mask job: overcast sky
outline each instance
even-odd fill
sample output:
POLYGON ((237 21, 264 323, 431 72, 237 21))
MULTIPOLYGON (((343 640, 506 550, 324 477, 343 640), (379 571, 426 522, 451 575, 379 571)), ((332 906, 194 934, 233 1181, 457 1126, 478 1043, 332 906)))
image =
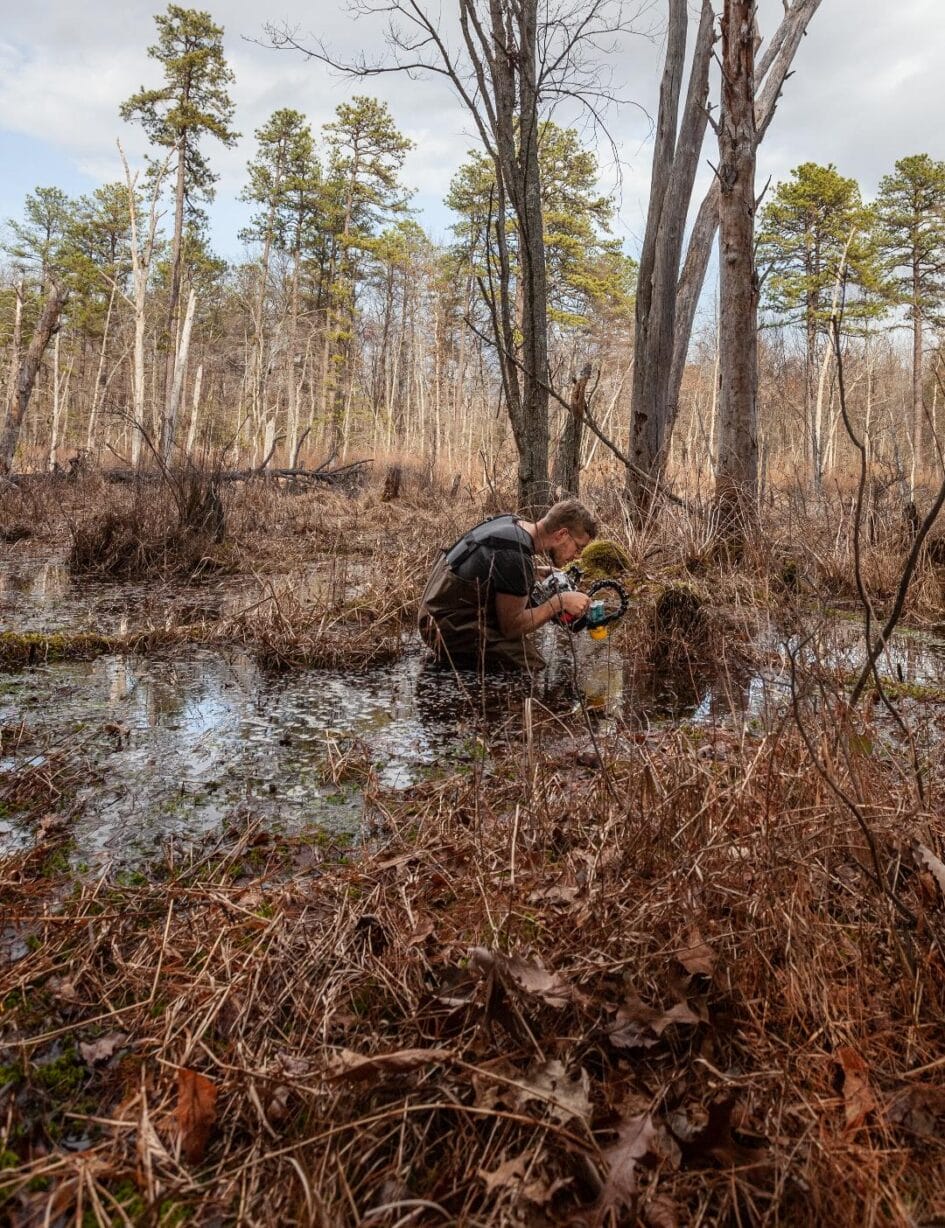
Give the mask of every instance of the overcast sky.
MULTIPOLYGON (((0 48, 0 220, 20 215, 25 194, 37 186, 56 185, 75 195, 121 175, 115 141, 120 137, 133 163, 141 160, 146 148, 141 128, 119 120, 118 104, 142 85, 159 85, 161 71, 145 50, 155 39, 155 0, 81 0, 44 0, 40 5, 5 0, 0 48)), ((945 62, 945 14, 942 0, 824 0, 801 47, 759 160, 759 184, 771 175, 776 182, 802 161, 834 162, 843 173, 857 177, 867 198, 898 157, 922 151, 944 159, 942 66, 945 62)), ((417 190, 413 201, 419 219, 437 239, 447 238, 450 216, 442 203, 451 175, 473 142, 470 123, 442 80, 419 82, 387 76, 356 84, 340 79, 317 63, 259 45, 266 20, 298 28, 301 41, 312 26, 342 53, 383 48, 381 19, 352 20, 347 7, 332 0, 284 0, 275 9, 252 0, 210 0, 210 13, 225 29, 225 52, 235 75, 236 126, 244 135, 232 151, 208 141, 205 148, 221 177, 211 219, 214 247, 223 256, 237 260, 242 252, 236 236, 248 213, 238 198, 253 149, 252 134, 278 106, 304 111, 316 130, 352 92, 372 93, 387 99, 398 126, 417 144, 405 167, 404 180, 417 190)), ((661 64, 664 0, 636 0, 641 33, 624 39, 610 66, 615 86, 628 103, 613 108, 607 120, 620 152, 619 233, 631 254, 637 254, 643 223, 651 153, 651 116, 655 110, 661 64)), ((765 39, 776 28, 781 0, 760 0, 760 26, 765 39)), ((617 181, 607 152, 600 149, 605 187, 617 181)), ((715 161, 709 133, 704 156, 715 161)))

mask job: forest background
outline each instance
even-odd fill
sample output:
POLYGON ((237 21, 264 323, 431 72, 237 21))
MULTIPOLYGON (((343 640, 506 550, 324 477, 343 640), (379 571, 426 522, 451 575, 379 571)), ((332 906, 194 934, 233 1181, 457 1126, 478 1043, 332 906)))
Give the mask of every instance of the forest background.
MULTIPOLYGON (((268 45, 296 29, 285 23, 265 28, 243 11, 209 15, 172 6, 156 20, 126 13, 110 37, 135 51, 142 86, 125 91, 130 67, 110 65, 85 89, 90 99, 66 119, 61 102, 86 73, 75 62, 85 37, 72 18, 55 25, 48 40, 23 17, 22 40, 6 45, 5 143, 19 183, 28 172, 13 131, 43 130, 103 182, 84 192, 68 164, 28 190, 4 228, 0 288, 0 329, 7 409, 54 274, 70 297, 37 374, 30 406, 16 434, 20 467, 52 469, 75 458, 139 465, 144 438, 136 421, 165 454, 227 451, 237 463, 400 452, 444 471, 512 471, 515 455, 482 275, 490 271, 493 175, 469 121, 443 82, 382 75, 359 83, 268 45), (174 44, 187 23, 208 56, 205 87, 181 184, 164 101, 147 93, 174 88, 174 44), (234 100, 244 73, 256 98, 275 104, 250 132, 234 100), (37 76, 45 74, 44 107, 27 105, 37 76), (77 132, 76 116, 89 107, 96 136, 77 132), (315 92, 316 115, 292 105, 315 92)), ((921 4, 907 5, 887 31, 876 22, 844 27, 853 55, 836 56, 841 5, 833 4, 812 22, 770 132, 759 148, 759 191, 772 168, 759 217, 762 322, 757 437, 761 485, 787 473, 815 484, 846 471, 855 455, 841 428, 828 326, 841 266, 847 310, 851 400, 877 466, 904 485, 914 485, 937 431, 940 391, 937 333, 942 294, 945 176, 923 99, 933 80, 934 39, 914 37, 924 21, 921 4), (924 272, 911 277, 902 192, 925 190, 924 272), (885 55, 866 85, 854 62, 879 55, 878 38, 885 55)), ((633 379, 635 296, 655 112, 654 83, 666 42, 663 7, 644 3, 623 14, 600 58, 601 125, 590 122, 587 107, 556 104, 541 128, 542 213, 549 274, 549 383, 564 400, 585 362, 594 370, 594 414, 613 440, 625 447, 633 379)), ((713 262, 701 298, 675 421, 660 465, 691 483, 711 476, 718 449, 717 276, 713 262)), ((333 14, 324 26, 334 54, 348 60, 370 23, 333 14)), ((693 201, 711 184, 713 150, 705 143, 693 201)), ((562 435, 568 411, 551 397, 551 448, 562 435)), ((582 463, 602 462, 607 450, 592 436, 583 442, 582 463)), ((759 6, 764 36, 778 23, 777 6, 759 6)))

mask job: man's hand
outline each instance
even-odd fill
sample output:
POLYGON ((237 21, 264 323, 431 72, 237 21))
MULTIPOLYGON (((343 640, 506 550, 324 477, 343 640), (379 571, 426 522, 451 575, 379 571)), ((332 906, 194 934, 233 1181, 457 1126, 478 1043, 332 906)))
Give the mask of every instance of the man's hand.
POLYGON ((590 599, 585 593, 574 591, 565 591, 552 598, 552 602, 560 602, 561 613, 564 619, 569 622, 577 619, 585 614, 590 603, 590 599))

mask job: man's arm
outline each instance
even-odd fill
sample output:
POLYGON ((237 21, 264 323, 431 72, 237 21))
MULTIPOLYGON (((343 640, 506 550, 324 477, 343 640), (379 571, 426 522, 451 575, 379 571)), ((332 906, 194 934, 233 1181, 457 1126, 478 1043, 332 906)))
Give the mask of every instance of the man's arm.
POLYGON ((589 598, 581 592, 569 591, 553 595, 550 599, 534 607, 528 606, 528 597, 502 593, 495 594, 497 620, 503 636, 508 639, 516 639, 535 631, 563 612, 579 617, 585 613, 589 604, 589 598))

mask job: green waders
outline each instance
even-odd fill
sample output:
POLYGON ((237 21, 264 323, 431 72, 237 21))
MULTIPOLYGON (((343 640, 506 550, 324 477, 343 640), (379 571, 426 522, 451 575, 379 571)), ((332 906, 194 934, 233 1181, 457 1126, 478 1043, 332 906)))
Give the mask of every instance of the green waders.
POLYGON ((541 670, 546 664, 540 652, 524 638, 512 639, 503 637, 498 625, 493 602, 483 603, 478 583, 462 579, 450 570, 444 553, 435 564, 421 599, 418 622, 420 634, 439 662, 465 668, 541 670))

